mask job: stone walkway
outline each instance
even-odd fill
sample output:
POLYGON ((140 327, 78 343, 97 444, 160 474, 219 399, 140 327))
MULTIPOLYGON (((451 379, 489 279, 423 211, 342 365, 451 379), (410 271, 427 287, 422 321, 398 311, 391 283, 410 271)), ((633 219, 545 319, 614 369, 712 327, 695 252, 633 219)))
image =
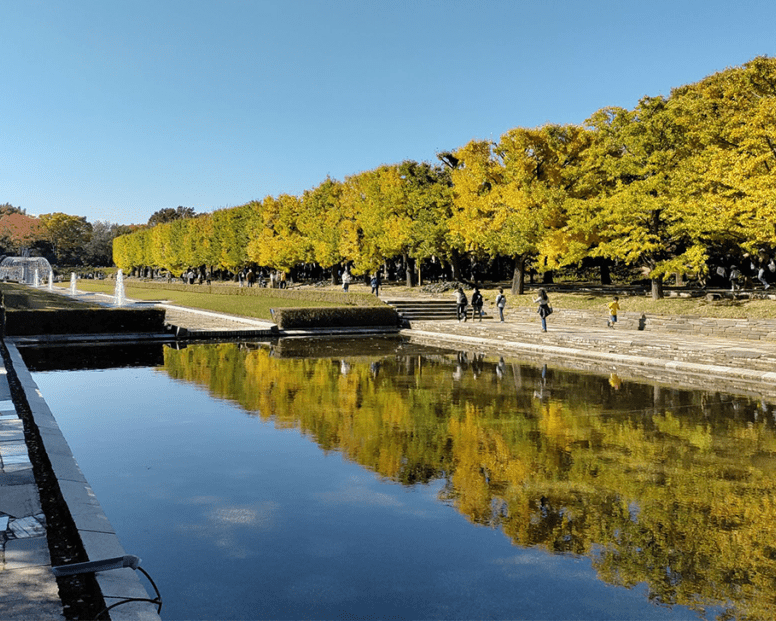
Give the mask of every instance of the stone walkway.
POLYGON ((15 410, 7 380, 5 367, 0 358, 0 618, 4 621, 38 619, 64 619, 57 583, 52 571, 45 526, 45 517, 42 513, 38 491, 27 450, 22 422, 15 410))
POLYGON ((271 336, 277 329, 274 323, 247 317, 243 317, 167 304, 157 304, 156 306, 165 309, 165 323, 175 327, 177 333, 184 329, 189 336, 199 336, 206 338, 216 336, 226 338, 232 337, 243 338, 253 336, 260 337, 271 336))
POLYGON ((532 323, 523 316, 502 322, 492 320, 459 322, 455 321, 412 322, 412 329, 401 331, 414 339, 436 344, 483 350, 506 355, 519 356, 546 363, 556 362, 574 368, 654 381, 704 388, 712 386, 716 389, 776 400, 776 342, 771 340, 751 340, 715 337, 689 332, 660 332, 606 327, 605 319, 582 324, 561 318, 556 313, 548 319, 548 332, 542 332, 538 315, 532 323))

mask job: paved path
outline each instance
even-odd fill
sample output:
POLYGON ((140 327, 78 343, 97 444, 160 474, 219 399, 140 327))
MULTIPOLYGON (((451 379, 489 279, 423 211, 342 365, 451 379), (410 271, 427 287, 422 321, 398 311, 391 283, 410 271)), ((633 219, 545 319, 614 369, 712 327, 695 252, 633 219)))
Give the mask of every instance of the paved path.
POLYGON ((500 322, 493 320, 460 322, 456 321, 412 321, 412 329, 402 332, 417 339, 440 344, 457 345, 470 349, 482 349, 512 355, 521 355, 542 362, 562 361, 571 367, 684 385, 706 387, 776 399, 776 341, 718 338, 690 333, 653 332, 606 327, 605 322, 598 325, 553 322, 548 318, 548 332, 542 332, 538 316, 535 322, 519 321, 500 322))
POLYGON ((64 619, 57 583, 52 571, 45 526, 45 522, 24 436, 22 421, 17 414, 11 398, 5 367, 0 358, 0 618, 4 621, 38 619, 64 619))
POLYGON ((156 306, 165 309, 165 323, 187 331, 195 335, 210 336, 222 335, 226 337, 267 336, 277 328, 274 323, 248 317, 244 317, 168 304, 157 304, 156 306))

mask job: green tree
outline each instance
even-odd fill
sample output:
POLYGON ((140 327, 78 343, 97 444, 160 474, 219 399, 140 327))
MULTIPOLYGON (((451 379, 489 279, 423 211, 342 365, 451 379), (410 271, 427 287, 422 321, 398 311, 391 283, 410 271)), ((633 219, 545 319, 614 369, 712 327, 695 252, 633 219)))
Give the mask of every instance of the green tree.
MULTIPOLYGON (((436 257, 446 262, 457 263, 457 249, 453 247, 447 234, 453 210, 452 185, 449 170, 424 162, 406 161, 398 166, 398 172, 401 179, 404 198, 407 233, 404 237, 404 244, 399 250, 404 256, 404 265, 409 266, 408 256, 416 260, 418 267, 418 285, 421 280, 420 265, 426 260, 436 257)), ((408 286, 412 282, 408 276, 408 286)))
POLYGON ((152 227, 161 224, 172 222, 176 220, 183 219, 193 218, 197 215, 194 209, 189 207, 178 206, 177 209, 169 208, 162 209, 152 214, 148 221, 148 225, 152 227))
POLYGON ((60 265, 69 262, 77 264, 81 262, 86 244, 90 241, 92 232, 92 225, 83 217, 69 215, 59 212, 41 215, 40 220, 46 230, 47 237, 52 246, 56 259, 60 265))
POLYGON ((91 237, 88 242, 84 245, 83 254, 84 261, 89 265, 98 266, 108 266, 112 264, 113 248, 113 240, 121 229, 118 224, 98 220, 92 223, 92 232, 91 237))
POLYGON ((12 206, 9 202, 4 204, 0 205, 0 217, 13 214, 19 214, 26 215, 26 210, 19 207, 12 206))

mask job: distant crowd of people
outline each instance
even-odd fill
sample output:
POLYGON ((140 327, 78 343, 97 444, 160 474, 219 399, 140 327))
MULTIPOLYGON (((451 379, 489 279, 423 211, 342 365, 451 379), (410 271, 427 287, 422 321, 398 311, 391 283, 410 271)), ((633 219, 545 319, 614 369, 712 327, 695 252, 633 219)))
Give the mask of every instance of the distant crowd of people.
POLYGON ((741 263, 730 262, 726 265, 721 264, 712 269, 709 280, 705 285, 710 286, 730 287, 731 292, 747 288, 752 288, 757 280, 767 291, 776 277, 776 261, 762 250, 755 256, 745 256, 741 263))

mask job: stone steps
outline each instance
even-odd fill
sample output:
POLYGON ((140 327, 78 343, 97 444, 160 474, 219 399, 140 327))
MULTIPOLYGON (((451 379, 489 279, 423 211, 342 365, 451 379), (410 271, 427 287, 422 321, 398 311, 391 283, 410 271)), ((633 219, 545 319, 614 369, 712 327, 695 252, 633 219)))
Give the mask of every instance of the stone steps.
MULTIPOLYGON (((386 299, 385 302, 397 310, 398 314, 404 319, 411 321, 432 321, 457 320, 457 305, 454 299, 386 299)), ((492 316, 488 314, 485 308, 483 308, 483 319, 492 319, 492 316)), ((472 312, 470 305, 467 310, 470 317, 472 312)))

